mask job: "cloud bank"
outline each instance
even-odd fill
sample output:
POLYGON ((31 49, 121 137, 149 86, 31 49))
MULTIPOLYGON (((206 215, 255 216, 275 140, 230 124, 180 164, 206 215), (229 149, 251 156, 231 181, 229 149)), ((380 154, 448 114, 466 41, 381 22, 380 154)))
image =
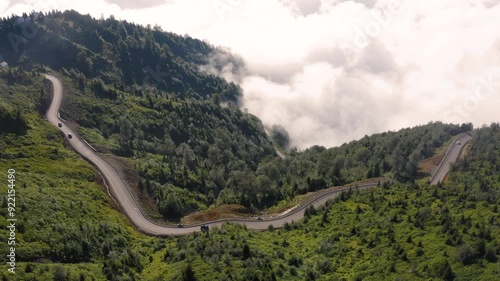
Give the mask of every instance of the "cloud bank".
POLYGON ((163 29, 209 41, 213 44, 228 47, 243 58, 247 70, 229 78, 240 83, 244 90, 242 106, 261 118, 267 126, 280 125, 288 130, 292 145, 304 148, 315 144, 333 146, 374 133, 436 121, 453 122, 472 122, 477 126, 499 120, 497 112, 500 104, 500 0, 448 0, 438 1, 380 0, 179 0, 166 1, 151 0, 140 3, 128 0, 92 1, 58 0, 28 1, 0 1, 0 16, 32 10, 72 9, 98 17, 113 15, 117 18, 144 24, 159 24, 163 29))

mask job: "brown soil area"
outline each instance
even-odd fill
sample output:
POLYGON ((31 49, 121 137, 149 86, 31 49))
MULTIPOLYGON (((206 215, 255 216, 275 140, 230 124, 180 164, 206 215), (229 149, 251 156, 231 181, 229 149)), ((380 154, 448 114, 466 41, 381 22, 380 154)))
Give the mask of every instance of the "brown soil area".
POLYGON ((191 224, 202 223, 208 221, 210 221, 227 218, 233 218, 252 217, 252 211, 244 206, 232 204, 233 205, 221 205, 215 208, 206 211, 194 213, 182 218, 181 222, 184 224, 191 224))
POLYGON ((437 168, 444 157, 445 155, 445 153, 440 153, 434 156, 423 160, 419 163, 418 168, 420 171, 426 173, 430 174, 437 168))

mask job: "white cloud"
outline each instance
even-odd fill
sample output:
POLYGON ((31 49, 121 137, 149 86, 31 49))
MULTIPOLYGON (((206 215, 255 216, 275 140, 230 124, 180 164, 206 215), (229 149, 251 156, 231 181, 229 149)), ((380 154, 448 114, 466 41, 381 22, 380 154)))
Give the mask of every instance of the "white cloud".
POLYGON ((377 132, 425 123, 435 120, 473 122, 478 126, 498 120, 497 110, 500 105, 500 84, 487 88, 492 93, 473 100, 477 89, 483 87, 481 77, 486 77, 500 66, 500 0, 456 0, 430 1, 390 0, 188 0, 151 0, 141 3, 126 0, 94 1, 56 0, 5 2, 0 0, 0 14, 7 15, 29 11, 35 6, 63 9, 71 8, 98 17, 102 14, 143 24, 159 24, 166 30, 205 39, 216 45, 226 46, 243 58, 247 67, 246 76, 238 78, 245 91, 243 105, 270 126, 274 124, 283 125, 289 132, 294 146, 306 147, 315 144, 331 146, 377 132), (52 7, 55 3, 60 3, 59 7, 52 7))

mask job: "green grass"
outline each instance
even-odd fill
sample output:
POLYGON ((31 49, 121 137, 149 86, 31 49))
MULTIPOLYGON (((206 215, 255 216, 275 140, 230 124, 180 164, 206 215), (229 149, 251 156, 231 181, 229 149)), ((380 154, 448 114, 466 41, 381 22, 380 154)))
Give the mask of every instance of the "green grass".
POLYGON ((91 129, 83 127, 78 127, 77 130, 78 134, 82 136, 84 140, 88 141, 92 139, 92 144, 94 148, 101 152, 101 151, 108 152, 114 150, 118 150, 119 146, 118 142, 115 138, 111 137, 110 136, 107 140, 104 136, 103 138, 101 131, 100 133, 97 129, 91 129))
MULTIPOLYGON (((77 237, 81 227, 90 228, 105 224, 130 237, 137 236, 126 223, 126 219, 120 214, 110 208, 109 199, 96 182, 98 178, 95 169, 74 152, 65 148, 63 144, 63 139, 58 130, 40 119, 31 119, 30 125, 32 128, 25 137, 12 135, 2 137, 2 141, 10 144, 4 154, 8 156, 23 154, 23 157, 0 162, 0 171, 4 171, 5 180, 8 169, 16 169, 16 214, 18 228, 22 226, 24 230, 18 229, 16 253, 22 269, 23 261, 35 261, 41 258, 46 260, 41 264, 33 265, 36 270, 30 275, 40 277, 50 275, 50 270, 45 275, 43 263, 58 262, 54 259, 56 247, 60 250, 65 249, 56 246, 61 243, 70 243, 68 235, 77 237)), ((104 278, 99 265, 99 255, 97 251, 91 261, 95 263, 89 265, 79 264, 83 270, 68 269, 67 272, 82 272, 89 277, 94 277, 99 280, 104 278)), ((6 220, 2 219, 0 234, 3 238, 8 235, 6 228, 6 220)), ((0 211, 2 217, 6 217, 6 209, 3 205, 0 211)), ((3 253, 7 252, 7 246, 4 242, 0 248, 3 253)), ((1 265, 1 271, 6 272, 6 265, 1 265)), ((31 277, 27 273, 26 278, 31 277)))
MULTIPOLYGON (((498 197, 499 168, 498 136, 483 128, 474 140, 468 161, 458 163, 448 183, 440 187, 428 186, 425 179, 412 183, 348 193, 302 220, 279 229, 262 232, 250 231, 240 225, 225 225, 220 228, 212 228, 209 233, 165 238, 147 237, 135 231, 124 216, 111 207, 109 198, 98 183, 99 177, 93 167, 65 145, 63 137, 57 129, 40 118, 34 110, 37 106, 36 92, 42 87, 41 77, 35 77, 26 83, 33 86, 7 85, 0 80, 2 102, 13 108, 24 107, 29 129, 25 135, 0 134, 0 169, 6 182, 8 169, 16 169, 17 222, 16 275, 9 274, 5 263, 0 266, 3 280, 127 280, 187 280, 189 264, 197 280, 443 280, 445 273, 453 272, 455 280, 496 280, 500 274, 500 220, 498 197)), ((7 210, 4 198, 0 213, 0 235, 7 238, 6 220, 7 210)), ((1 243, 0 253, 8 253, 7 243, 1 243)), ((285 208, 292 201, 282 203, 285 208)))
POLYGON ((265 210, 264 213, 267 214, 278 214, 287 210, 294 207, 302 202, 307 199, 310 194, 306 194, 302 195, 298 195, 292 198, 288 198, 279 202, 278 203, 278 204, 265 210))
POLYGON ((457 280, 495 280, 500 272, 500 263, 479 259, 472 265, 463 265, 456 258, 459 246, 446 242, 454 235, 444 232, 443 215, 448 208, 453 226, 462 237, 462 241, 474 247, 479 240, 476 233, 485 226, 490 229, 492 239, 486 239, 487 246, 500 245, 500 231, 497 224, 489 224, 490 217, 499 217, 493 210, 494 204, 481 203, 474 208, 464 208, 457 202, 460 192, 440 191, 435 195, 435 187, 422 184, 416 188, 404 185, 393 186, 387 189, 379 188, 367 192, 353 193, 347 201, 338 200, 303 222, 292 225, 289 230, 282 229, 264 232, 249 231, 238 225, 226 225, 219 229, 211 230, 210 234, 168 239, 166 248, 160 251, 164 255, 168 252, 167 266, 156 260, 162 258, 162 254, 155 253, 155 262, 145 269, 147 280, 162 280, 155 277, 172 275, 172 269, 191 263, 199 280, 220 280, 232 276, 239 280, 246 276, 256 276, 261 280, 271 280, 264 277, 273 274, 279 280, 308 280, 308 271, 318 280, 395 280, 441 280, 440 271, 434 270, 444 262, 449 262, 457 280), (423 227, 415 227, 415 217, 428 206, 430 212, 426 215, 423 227), (240 250, 246 242, 253 253, 250 259, 242 261, 240 250), (471 218, 471 227, 456 222, 463 213, 471 218), (357 206, 361 207, 361 213, 356 213, 357 206), (328 222, 322 222, 325 213, 328 222), (252 274, 247 272, 252 269, 252 274))
MULTIPOLYGON (((0 211, 1 220, 0 227, 0 237, 8 237, 6 196, 7 170, 15 169, 17 243, 16 248, 16 275, 10 275, 7 271, 8 266, 4 263, 0 266, 1 275, 8 280, 53 280, 55 274, 65 274, 64 280, 80 280, 81 275, 88 280, 106 280, 102 266, 105 260, 113 259, 113 255, 126 255, 126 250, 140 244, 134 241, 143 241, 145 237, 135 232, 123 215, 111 208, 110 199, 98 183, 99 178, 95 169, 72 150, 67 148, 63 137, 58 129, 42 119, 33 111, 28 111, 25 115, 30 128, 25 135, 20 135, 0 133, 0 170, 5 183, 3 190, 3 202, 0 211)), ((35 108, 37 100, 32 93, 39 91, 36 87, 42 87, 39 77, 32 81, 32 87, 20 87, 16 85, 5 85, 0 79, 0 87, 7 87, 7 92, 16 92, 15 96, 33 97, 30 99, 5 99, 12 107, 35 108)), ((115 275, 129 278, 137 274, 135 268, 127 272, 116 270, 115 275)), ((8 253, 7 243, 1 243, 0 253, 8 253)))

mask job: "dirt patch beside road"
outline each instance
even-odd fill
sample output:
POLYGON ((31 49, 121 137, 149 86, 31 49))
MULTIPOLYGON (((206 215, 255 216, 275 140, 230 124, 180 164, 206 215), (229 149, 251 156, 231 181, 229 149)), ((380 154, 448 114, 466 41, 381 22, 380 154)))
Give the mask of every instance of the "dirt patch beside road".
POLYGON ((209 210, 201 212, 194 213, 182 218, 181 222, 184 224, 194 224, 221 219, 230 218, 247 218, 252 217, 252 211, 249 209, 241 205, 232 204, 230 205, 221 205, 209 210))
POLYGON ((444 157, 445 155, 445 153, 441 153, 439 154, 434 156, 423 160, 419 163, 418 168, 421 171, 425 173, 432 174, 436 168, 437 168, 444 157))

